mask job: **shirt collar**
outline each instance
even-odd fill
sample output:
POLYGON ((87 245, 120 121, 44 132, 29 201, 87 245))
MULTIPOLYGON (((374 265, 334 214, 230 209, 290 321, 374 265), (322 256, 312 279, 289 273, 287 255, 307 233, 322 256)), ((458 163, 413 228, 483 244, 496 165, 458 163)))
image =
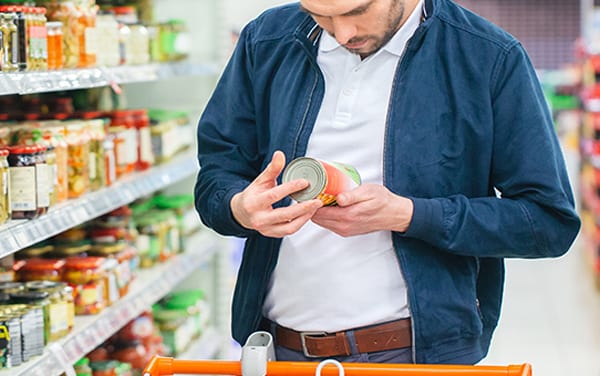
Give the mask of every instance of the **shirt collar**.
MULTIPOLYGON (((420 0, 419 2, 407 20, 401 28, 396 32, 392 38, 382 49, 397 56, 401 56, 407 42, 417 29, 420 23, 423 10, 423 0, 420 0)), ((320 40, 319 47, 319 52, 329 52, 341 47, 343 47, 329 33, 323 30, 320 40)))

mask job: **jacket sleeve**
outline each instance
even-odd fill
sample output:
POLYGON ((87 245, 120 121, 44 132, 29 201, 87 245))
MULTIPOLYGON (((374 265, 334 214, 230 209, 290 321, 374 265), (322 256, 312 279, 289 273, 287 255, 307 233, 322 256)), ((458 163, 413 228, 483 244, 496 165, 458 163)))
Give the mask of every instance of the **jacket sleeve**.
POLYGON ((563 157, 549 110, 535 71, 520 43, 516 43, 501 52, 494 69, 490 89, 493 118, 493 157, 490 169, 490 183, 500 194, 479 198, 469 198, 459 194, 442 198, 413 198, 414 212, 411 224, 404 236, 420 239, 442 250, 456 254, 483 257, 510 257, 531 258, 560 256, 569 249, 580 228, 580 221, 574 207, 574 201, 563 157))
POLYGON ((252 81, 252 70, 254 66, 251 45, 253 24, 251 22, 242 32, 233 53, 220 78, 215 89, 200 118, 197 130, 198 159, 200 167, 194 190, 196 208, 204 224, 224 235, 246 237, 253 232, 242 227, 233 218, 229 204, 232 197, 243 189, 259 174, 261 163, 257 150, 257 132, 252 81))

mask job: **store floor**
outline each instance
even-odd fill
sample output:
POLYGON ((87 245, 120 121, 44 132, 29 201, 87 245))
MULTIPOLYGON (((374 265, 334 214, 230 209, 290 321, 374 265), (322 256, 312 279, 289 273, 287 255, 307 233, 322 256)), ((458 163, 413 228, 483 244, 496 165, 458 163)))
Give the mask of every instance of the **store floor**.
MULTIPOLYGON (((505 298, 499 325, 494 337, 489 355, 481 364, 517 364, 527 362, 533 364, 533 376, 600 376, 600 289, 596 288, 591 267, 580 244, 576 241, 571 250, 563 257, 556 259, 528 260, 506 260, 507 269, 505 298)), ((575 193, 577 193, 577 169, 578 161, 576 153, 566 150, 566 157, 575 193)))
POLYGON ((504 305, 499 325, 494 337, 489 355, 481 364, 517 364, 527 362, 533 364, 533 376, 600 376, 600 291, 595 288, 590 268, 576 243, 571 251, 561 258, 552 260, 507 260, 507 276, 504 305))

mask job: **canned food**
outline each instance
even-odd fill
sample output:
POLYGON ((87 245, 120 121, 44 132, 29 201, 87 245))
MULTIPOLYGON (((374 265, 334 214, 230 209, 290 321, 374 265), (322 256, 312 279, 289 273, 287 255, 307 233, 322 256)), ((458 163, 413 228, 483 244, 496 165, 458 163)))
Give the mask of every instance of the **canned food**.
POLYGON ((299 202, 315 199, 320 199, 327 206, 337 205, 335 198, 340 193, 353 189, 361 184, 361 179, 357 170, 353 167, 349 165, 337 162, 327 162, 313 158, 307 157, 303 157, 293 160, 284 170, 282 178, 283 182, 287 182, 298 179, 304 179, 309 181, 310 185, 306 188, 290 195, 293 199, 299 202))

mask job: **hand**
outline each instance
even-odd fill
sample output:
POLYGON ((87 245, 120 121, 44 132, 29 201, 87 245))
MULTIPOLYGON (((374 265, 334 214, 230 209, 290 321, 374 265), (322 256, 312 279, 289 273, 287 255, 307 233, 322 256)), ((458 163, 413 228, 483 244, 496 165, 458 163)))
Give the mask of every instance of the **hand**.
POLYGON ((273 155, 272 160, 262 173, 243 191, 233 196, 230 205, 233 215, 240 225, 246 228, 255 230, 268 237, 281 237, 295 233, 305 224, 322 205, 321 200, 312 200, 281 208, 273 209, 272 205, 293 193, 308 187, 309 183, 306 179, 295 180, 278 185, 276 180, 284 168, 285 164, 285 155, 280 151, 276 151, 273 155))
POLYGON ((410 224, 414 208, 411 200, 393 193, 383 186, 374 184, 364 184, 348 192, 344 192, 336 197, 338 206, 323 207, 317 211, 311 220, 320 226, 330 230, 341 236, 346 237, 384 230, 405 232, 410 224))

